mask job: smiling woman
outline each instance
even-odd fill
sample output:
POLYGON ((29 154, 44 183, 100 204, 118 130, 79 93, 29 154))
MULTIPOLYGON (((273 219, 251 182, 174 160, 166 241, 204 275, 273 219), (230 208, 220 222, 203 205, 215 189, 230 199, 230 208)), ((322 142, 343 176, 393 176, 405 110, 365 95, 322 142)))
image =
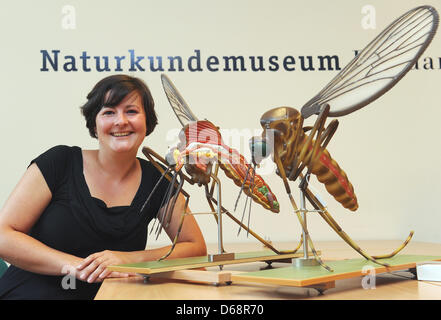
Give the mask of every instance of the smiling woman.
POLYGON ((96 119, 99 112, 115 107, 124 101, 130 106, 133 102, 137 108, 142 106, 145 116, 145 122, 147 130, 145 135, 147 136, 153 131, 157 124, 157 117, 154 108, 154 102, 149 89, 144 82, 137 78, 131 77, 124 75, 114 75, 103 79, 97 83, 87 97, 88 101, 81 109, 86 121, 86 125, 92 137, 97 138, 96 131, 96 119), (133 101, 136 95, 139 99, 135 102, 133 101))
MULTIPOLYGON (((168 188, 168 181, 163 181, 148 208, 139 210, 162 175, 150 162, 136 157, 138 150, 146 136, 152 132, 157 123, 153 100, 147 86, 139 79, 123 75, 116 75, 100 80, 87 97, 88 101, 81 109, 91 136, 99 140, 99 148, 95 150, 83 150, 79 147, 55 146, 34 159, 0 212, 0 257, 12 264, 0 280, 0 299, 90 299, 94 297, 102 280, 108 277, 126 277, 130 275, 108 271, 106 267, 110 265, 156 260, 168 252, 170 247, 146 250, 147 226, 152 219, 161 217, 165 192, 168 188), (66 288, 64 279, 67 273, 80 281, 66 288)), ((190 214, 185 222, 175 249, 171 257, 206 255, 205 243, 197 223, 190 214)), ((185 202, 181 194, 174 209, 171 223, 164 227, 170 239, 175 239, 185 202)))
POLYGON ((96 126, 95 133, 99 140, 102 148, 108 147, 115 152, 121 152, 129 150, 134 146, 139 145, 143 140, 146 134, 146 117, 145 112, 142 106, 142 102, 141 98, 137 92, 133 92, 125 97, 117 106, 113 107, 108 106, 105 104, 98 114, 96 120, 96 126))

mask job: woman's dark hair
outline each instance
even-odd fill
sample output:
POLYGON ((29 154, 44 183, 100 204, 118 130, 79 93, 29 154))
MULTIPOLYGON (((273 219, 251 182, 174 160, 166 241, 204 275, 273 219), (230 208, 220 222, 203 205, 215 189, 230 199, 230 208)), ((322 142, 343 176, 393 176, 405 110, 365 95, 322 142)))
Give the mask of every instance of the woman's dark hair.
POLYGON ((88 101, 81 107, 81 111, 86 120, 86 126, 89 130, 90 135, 94 138, 97 138, 95 131, 96 125, 96 117, 99 112, 104 106, 109 107, 117 106, 127 95, 134 91, 138 92, 141 97, 146 116, 146 126, 147 130, 146 135, 147 136, 152 132, 158 123, 156 114, 154 108, 154 101, 150 92, 146 84, 140 79, 126 75, 113 75, 103 79, 98 82, 87 96, 88 101))

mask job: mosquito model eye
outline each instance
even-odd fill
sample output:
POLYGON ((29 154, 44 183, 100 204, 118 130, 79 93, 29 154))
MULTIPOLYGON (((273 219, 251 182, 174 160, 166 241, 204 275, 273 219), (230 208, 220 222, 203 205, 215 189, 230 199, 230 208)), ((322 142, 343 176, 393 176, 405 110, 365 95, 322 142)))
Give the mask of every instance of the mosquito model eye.
POLYGON ((258 136, 254 137, 252 137, 249 141, 249 145, 251 153, 253 163, 258 164, 264 159, 268 157, 271 153, 271 149, 269 145, 266 140, 258 136))

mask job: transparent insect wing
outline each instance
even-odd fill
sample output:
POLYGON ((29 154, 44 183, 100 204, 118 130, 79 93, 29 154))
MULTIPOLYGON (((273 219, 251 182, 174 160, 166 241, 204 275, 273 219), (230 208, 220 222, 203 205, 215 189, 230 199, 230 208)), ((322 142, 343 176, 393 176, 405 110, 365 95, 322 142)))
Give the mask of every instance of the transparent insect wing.
POLYGON ((162 74, 161 79, 164 91, 173 110, 182 126, 184 126, 189 123, 194 121, 198 121, 197 117, 193 114, 188 105, 183 98, 179 92, 168 77, 164 74, 162 74))
POLYGON ((320 106, 328 103, 330 107, 329 116, 334 117, 346 115, 365 106, 381 96, 396 84, 412 67, 433 39, 439 20, 438 12, 431 6, 421 6, 408 11, 393 22, 361 51, 324 89, 302 107, 302 114, 305 118, 317 112, 320 106))

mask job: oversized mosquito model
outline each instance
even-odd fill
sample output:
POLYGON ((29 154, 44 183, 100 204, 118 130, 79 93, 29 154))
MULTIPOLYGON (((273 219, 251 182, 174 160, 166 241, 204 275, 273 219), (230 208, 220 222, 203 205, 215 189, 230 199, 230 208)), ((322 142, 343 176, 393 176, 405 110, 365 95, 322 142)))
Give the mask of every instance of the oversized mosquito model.
MULTIPOLYGON (((380 256, 371 256, 363 251, 341 228, 333 218, 319 199, 308 186, 309 174, 314 174, 332 196, 346 208, 355 211, 358 205, 354 190, 345 173, 331 157, 326 147, 338 127, 338 120, 331 121, 325 129, 325 123, 328 117, 337 117, 346 115, 367 105, 389 90, 409 71, 433 39, 439 20, 436 10, 429 6, 422 6, 411 10, 399 17, 372 41, 322 90, 302 107, 301 112, 289 107, 281 107, 270 110, 263 114, 260 121, 263 128, 262 136, 251 138, 250 145, 252 157, 250 165, 234 150, 224 145, 217 128, 209 121, 198 121, 176 89, 166 76, 162 75, 164 89, 173 110, 184 127, 180 134, 181 143, 166 156, 166 161, 149 149, 144 148, 143 152, 152 161, 152 155, 169 165, 166 170, 161 169, 164 176, 173 171, 172 185, 177 185, 181 191, 184 180, 205 186, 207 200, 214 212, 213 202, 217 203, 217 213, 218 227, 221 228, 220 213, 225 212, 237 223, 274 251, 279 252, 253 232, 222 207, 220 200, 220 182, 217 176, 218 165, 241 188, 239 196, 242 192, 274 213, 280 210, 275 196, 260 176, 256 175, 255 168, 263 159, 271 154, 277 167, 277 173, 282 179, 291 203, 303 230, 303 234, 295 253, 304 241, 304 253, 308 252, 307 243, 311 247, 315 260, 328 270, 333 271, 321 261, 315 249, 306 225, 305 198, 340 237, 365 258, 379 264, 388 266, 377 259, 392 257, 402 250, 411 239, 412 231, 404 243, 391 254, 380 256), (289 183, 300 177, 301 209, 294 201, 289 183), (313 115, 318 115, 313 127, 303 127, 303 121, 313 115), (218 188, 218 197, 216 202, 213 195, 215 181, 218 188), (184 166, 190 177, 185 176, 180 169, 184 166), (213 178, 213 184, 209 190, 210 177, 213 178), (212 165, 217 165, 213 174, 212 165), (177 175, 181 180, 177 184, 177 175)), ((172 206, 168 206, 163 218, 162 226, 170 216, 172 206)), ((174 201, 171 190, 166 199, 174 201)), ((179 234, 179 230, 171 250, 165 257, 172 251, 179 234)), ((219 251, 223 251, 222 244, 219 240, 219 251)))
MULTIPOLYGON (((225 172, 226 176, 233 180, 254 202, 275 213, 279 213, 279 206, 276 197, 261 176, 257 175, 241 154, 236 150, 227 146, 223 141, 219 129, 214 124, 207 120, 198 120, 176 88, 166 75, 162 75, 161 78, 164 90, 173 110, 183 127, 179 135, 180 141, 176 147, 171 148, 164 159, 152 150, 148 148, 143 148, 143 152, 162 174, 161 180, 157 184, 165 177, 171 181, 167 195, 163 198, 163 202, 168 204, 160 216, 160 222, 156 228, 156 234, 159 235, 164 226, 167 226, 170 221, 177 197, 180 192, 186 197, 185 208, 182 214, 178 232, 173 241, 171 250, 159 260, 164 259, 170 255, 176 245, 187 211, 189 196, 183 189, 184 181, 204 187, 206 198, 212 211, 207 213, 213 214, 218 224, 218 238, 219 250, 218 254, 209 255, 210 261, 221 261, 234 259, 234 254, 224 252, 222 240, 222 214, 226 214, 238 225, 252 235, 277 254, 290 254, 296 251, 279 251, 253 231, 247 226, 236 218, 221 205, 221 183, 217 176, 219 167, 225 172), (158 164, 157 159, 168 167, 165 169, 158 164), (213 195, 215 186, 217 186, 217 196, 213 195), (183 173, 183 167, 188 175, 183 173), (212 180, 212 186, 208 186, 212 180)), ((155 191, 156 186, 147 199, 141 210, 147 205, 155 191)))
POLYGON ((338 127, 338 120, 333 119, 325 129, 326 118, 344 116, 369 104, 393 87, 412 67, 434 37, 439 20, 436 10, 429 6, 422 6, 413 9, 402 15, 391 24, 371 42, 322 90, 302 107, 301 112, 289 107, 281 107, 272 109, 263 114, 260 120, 263 131, 261 137, 253 137, 250 143, 253 163, 259 163, 265 156, 272 155, 277 168, 277 173, 283 181, 287 194, 302 227, 305 244, 309 244, 317 262, 327 269, 332 270, 322 262, 315 250, 305 222, 305 197, 320 215, 340 237, 365 258, 379 264, 386 265, 376 259, 392 257, 405 247, 412 236, 413 231, 400 247, 389 255, 379 256, 371 256, 364 252, 341 228, 331 216, 319 198, 308 187, 309 175, 314 174, 325 186, 327 191, 346 208, 353 211, 357 210, 358 205, 354 190, 345 173, 331 157, 326 147, 338 127), (289 181, 294 181, 300 177, 301 207, 300 210, 292 196, 289 181), (313 127, 303 127, 303 121, 312 115, 318 115, 313 127))

